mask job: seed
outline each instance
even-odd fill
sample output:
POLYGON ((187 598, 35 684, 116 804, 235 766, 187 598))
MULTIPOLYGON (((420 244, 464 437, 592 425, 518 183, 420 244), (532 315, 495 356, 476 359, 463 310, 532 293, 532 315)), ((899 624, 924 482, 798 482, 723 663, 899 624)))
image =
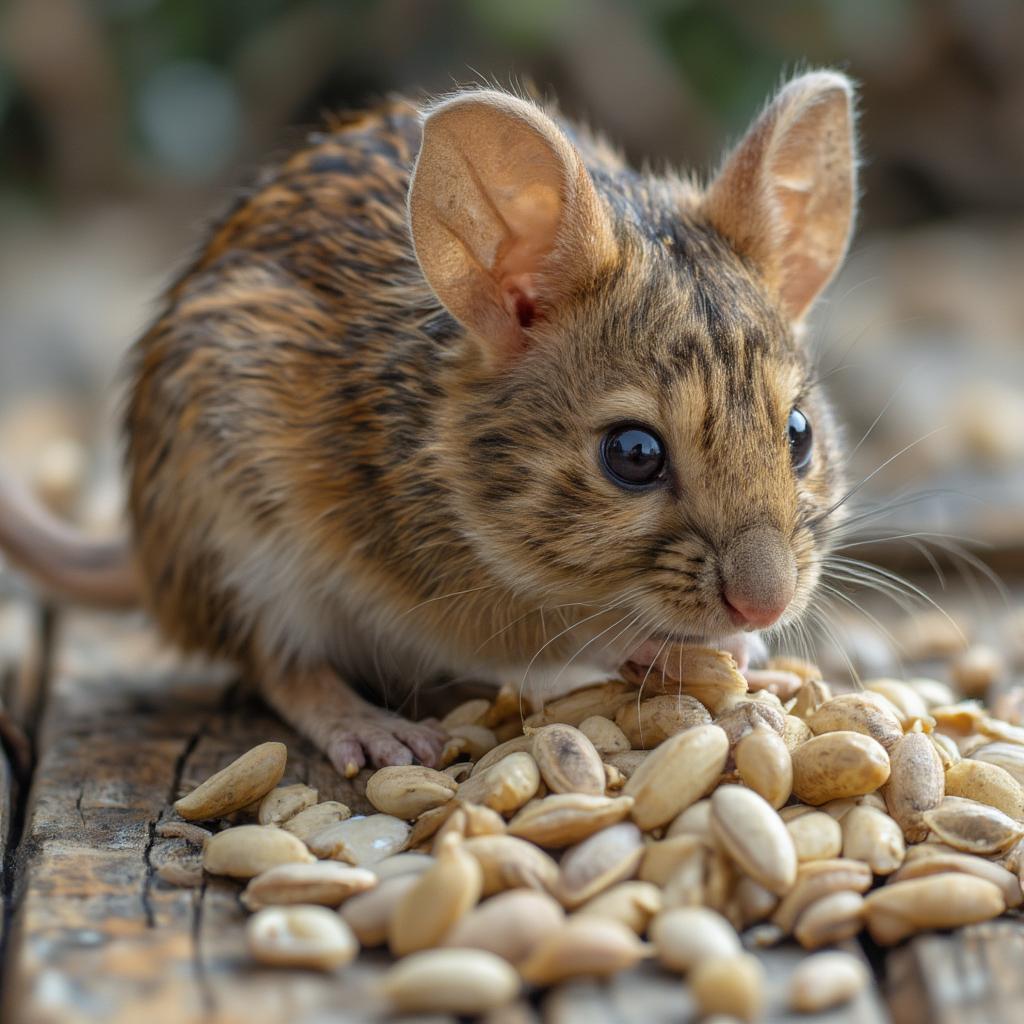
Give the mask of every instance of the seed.
POLYGON ((626 776, 616 767, 605 762, 604 765, 606 792, 621 790, 626 781, 626 776))
POLYGON ((542 941, 519 967, 522 978, 532 984, 545 986, 576 977, 604 977, 628 968, 650 955, 650 947, 639 939, 633 931, 614 920, 592 917, 571 917, 542 941))
POLYGON ((369 870, 331 862, 283 864, 263 872, 249 882, 241 897, 242 903, 252 911, 268 906, 288 904, 314 904, 335 908, 350 897, 373 888, 378 884, 378 877, 369 870))
POLYGON ((831 689, 823 680, 810 680, 802 687, 797 695, 790 714, 805 721, 819 706, 832 699, 831 689))
POLYGON ((515 965, 521 962, 549 934, 560 927, 565 917, 564 909, 550 896, 541 892, 525 889, 514 889, 493 896, 473 909, 459 920, 444 938, 444 946, 479 949, 492 952, 515 965))
POLYGON ((470 775, 474 776, 479 774, 496 764, 504 758, 514 753, 529 752, 532 746, 532 736, 520 734, 502 742, 482 756, 472 767, 470 775))
POLYGON ((515 683, 507 682, 501 685, 494 697, 488 710, 484 716, 481 724, 493 729, 497 728, 509 720, 514 720, 516 725, 520 725, 523 717, 533 713, 534 709, 531 699, 524 693, 521 686, 515 683))
POLYGON ((928 678, 914 678, 906 681, 908 686, 923 699, 929 710, 934 707, 955 704, 956 696, 951 687, 940 681, 928 678))
POLYGON ((613 768, 624 776, 627 781, 645 761, 651 752, 644 750, 631 750, 605 756, 605 760, 607 765, 613 768))
MULTIPOLYGON (((531 755, 525 752, 517 752, 506 756, 479 775, 475 774, 459 787, 458 796, 461 801, 487 806, 501 814, 509 814, 515 812, 537 793, 540 782, 540 775, 537 764, 531 755)), ((602 793, 603 789, 603 772, 602 768, 602 793)))
POLYGON ((945 771, 945 791, 947 795, 969 799, 995 807, 1017 821, 1024 820, 1024 790, 1011 774, 997 765, 981 760, 965 758, 945 771))
POLYGON ((636 690, 625 682, 611 681, 600 685, 581 689, 546 704, 543 710, 529 716, 523 725, 530 729, 556 723, 576 726, 586 718, 595 715, 613 718, 618 708, 635 697, 636 690))
POLYGON ((950 657, 963 650, 966 642, 964 634, 959 625, 946 614, 938 610, 918 613, 900 624, 895 637, 897 644, 906 658, 913 660, 950 657))
POLYGON ((457 783, 461 783, 471 776, 474 765, 472 762, 457 762, 442 769, 443 773, 457 783))
POLYGON ((907 841, 918 842, 928 833, 923 814, 940 804, 945 791, 945 779, 941 760, 929 738, 924 733, 910 732, 892 748, 890 755, 893 770, 884 793, 889 812, 902 828, 907 841))
POLYGON ((832 893, 842 891, 865 892, 871 887, 872 875, 868 866, 862 862, 841 858, 829 860, 810 861, 800 865, 794 886, 781 901, 771 920, 789 934, 800 916, 809 905, 832 893))
POLYGON ((258 820, 261 825, 280 825, 316 803, 318 799, 318 791, 303 784, 296 784, 271 790, 260 802, 258 813, 258 820))
POLYGON ((451 800, 439 806, 422 813, 413 824, 406 845, 410 849, 418 848, 436 835, 462 805, 456 800, 451 800))
POLYGON ((777 733, 760 725, 740 740, 736 747, 735 756, 737 770, 744 783, 761 796, 774 808, 780 808, 786 803, 792 790, 792 760, 784 739, 777 733))
POLYGON ((453 798, 458 787, 455 782, 442 772, 423 766, 406 765, 382 767, 369 777, 366 787, 366 797, 377 810, 400 819, 413 820, 423 813, 448 802, 453 798))
POLYGON ((203 851, 203 866, 209 874, 224 875, 241 879, 251 878, 275 866, 290 863, 310 863, 315 859, 300 840, 275 826, 244 825, 225 830, 212 836, 207 842, 203 851))
POLYGON ((823 678, 823 674, 818 665, 803 659, 789 656, 775 656, 767 660, 766 669, 789 672, 798 676, 803 687, 812 682, 820 682, 823 678))
POLYGON ((690 907, 700 905, 705 900, 704 886, 706 870, 710 856, 710 848, 698 843, 683 859, 678 862, 671 876, 665 884, 662 893, 664 908, 690 907))
POLYGON ((927 734, 938 756, 944 771, 954 764, 958 763, 962 758, 958 747, 952 738, 944 734, 933 732, 927 734))
POLYGON ((736 884, 730 904, 726 909, 727 916, 738 929, 762 922, 769 918, 778 905, 779 900, 778 896, 748 877, 743 877, 736 884))
POLYGON ((281 742, 267 742, 254 747, 176 802, 174 808, 180 816, 190 821, 218 818, 239 810, 261 799, 275 787, 283 775, 287 758, 287 747, 281 742))
POLYGON ((399 961, 388 970, 381 982, 381 992, 400 1013, 445 1013, 461 1015, 482 1014, 511 1002, 519 994, 520 982, 517 973, 505 960, 490 952, 468 949, 437 949, 416 953, 399 961))
POLYGON ((662 909, 662 894, 658 886, 646 881, 627 881, 615 885, 594 897, 574 912, 576 916, 592 916, 614 920, 641 936, 646 932, 651 919, 662 909))
POLYGON ((400 819, 387 814, 376 814, 365 817, 354 817, 328 827, 311 838, 308 843, 309 847, 318 857, 344 861, 359 866, 371 865, 402 850, 406 845, 410 831, 409 825, 400 819))
POLYGON ((859 933, 863 926, 864 912, 864 898, 859 892, 838 891, 813 902, 801 913, 794 930, 794 936, 805 949, 813 950, 825 945, 831 945, 853 937, 859 933))
POLYGON ((705 861, 705 874, 702 898, 703 903, 709 907, 723 913, 728 907, 738 878, 736 868, 732 859, 720 849, 711 849, 707 854, 705 861))
POLYGON ((352 929, 362 946, 367 948, 382 945, 388 937, 388 926, 396 908, 407 893, 416 884, 419 874, 405 873, 382 880, 375 888, 351 898, 342 905, 340 912, 342 917, 352 929))
POLYGON ((794 697, 803 685, 803 681, 799 675, 788 671, 773 669, 759 669, 749 668, 744 672, 750 690, 759 693, 769 693, 783 700, 788 700, 794 697))
POLYGON ((650 882, 664 887, 671 879, 680 865, 689 861, 694 851, 704 846, 702 839, 693 835, 683 834, 649 842, 645 846, 637 877, 646 882, 650 882))
POLYGON ((295 835, 307 845, 313 837, 329 827, 351 817, 351 811, 345 804, 335 801, 326 801, 306 808, 284 822, 281 827, 286 831, 295 835))
POLYGON ((922 930, 949 928, 982 921, 998 916, 1006 907, 998 887, 991 882, 968 875, 947 873, 885 885, 871 893, 865 900, 867 928, 873 939, 881 945, 889 945, 922 930))
POLYGON ((807 724, 816 735, 839 731, 852 731, 867 735, 878 741, 887 751, 903 737, 903 729, 900 719, 871 693, 851 693, 841 695, 825 702, 806 717, 807 724))
POLYGON ((739 786, 728 785, 719 787, 712 796, 711 825, 713 834, 743 872, 768 889, 781 895, 791 887, 796 878, 797 857, 793 841, 786 826, 768 803, 755 792, 739 786))
POLYGON ((707 707, 713 714, 717 714, 722 704, 733 696, 745 694, 748 688, 746 680, 739 671, 733 657, 726 652, 711 648, 675 644, 662 653, 657 660, 658 672, 626 665, 622 677, 655 693, 659 687, 672 694, 681 693, 694 697, 707 707), (665 670, 664 677, 660 670, 663 666, 665 670))
POLYGON ((156 873, 159 878, 171 885, 186 888, 194 888, 202 885, 204 876, 201 864, 194 860, 168 860, 158 867, 156 873))
POLYGON ((552 892, 557 888, 559 873, 558 865, 550 856, 530 843, 509 835, 487 835, 467 839, 464 845, 466 850, 476 858, 483 872, 483 897, 509 889, 527 888, 552 892))
POLYGON ((865 690, 882 696, 894 707, 897 714, 902 720, 904 728, 909 728, 915 720, 929 720, 928 708, 921 696, 904 683, 889 679, 880 679, 865 683, 865 690))
POLYGON ((653 749, 669 737, 692 727, 710 723, 711 717, 705 706, 694 697, 683 694, 653 696, 641 702, 633 701, 620 707, 615 716, 615 721, 634 749, 653 749))
POLYGON ((859 805, 858 800, 862 798, 845 797, 828 801, 820 806, 819 809, 826 813, 836 821, 841 822, 844 817, 854 808, 859 805))
POLYGON ((795 1011, 803 1013, 819 1013, 849 1002, 868 986, 869 978, 868 970, 862 961, 847 953, 836 951, 817 954, 804 960, 795 968, 789 983, 789 1004, 795 1011))
POLYGON ((983 697, 992 685, 1004 675, 1006 670, 1002 656, 994 648, 984 645, 974 645, 958 657, 952 665, 952 682, 965 697, 983 697))
POLYGON ((192 846, 203 847, 213 833, 209 830, 188 822, 172 820, 165 820, 155 825, 155 834, 162 838, 178 838, 183 839, 192 846))
MULTIPOLYGON (((1014 685, 1000 690, 992 705, 993 714, 996 718, 1017 726, 1024 724, 1024 686, 1014 685)), ((1019 661, 1024 665, 1024 656, 1019 661)), ((950 698, 949 703, 953 703, 953 698, 950 698)))
POLYGON ((996 854, 1005 850, 1024 834, 1024 827, 999 810, 988 805, 957 797, 945 797, 939 806, 924 813, 924 824, 933 831, 940 840, 960 851, 982 855, 996 854))
POLYGON ((448 731, 452 742, 457 745, 459 752, 467 754, 475 762, 499 744, 497 738, 492 730, 482 725, 474 724, 453 725, 448 731))
POLYGON ((849 731, 836 731, 817 736, 798 747, 792 754, 794 783, 793 792, 802 802, 819 805, 833 799, 864 794, 874 791, 888 779, 890 770, 889 758, 884 748, 875 740, 860 733, 849 731))
POLYGON ((617 797, 593 796, 580 793, 553 794, 523 807, 508 824, 508 833, 548 848, 560 848, 580 842, 589 836, 627 817, 634 803, 633 797, 617 797))
POLYGON ((351 929, 337 914, 322 906, 274 907, 260 910, 249 919, 246 930, 249 952, 258 962, 269 965, 332 970, 353 960, 359 951, 359 944, 351 929))
POLYGON ((852 809, 842 820, 842 857, 863 861, 870 867, 873 874, 882 876, 890 874, 899 868, 903 861, 906 853, 903 831, 894 819, 872 807, 860 806, 852 809))
POLYGON ((714 724, 695 727, 668 739, 650 754, 627 781, 622 793, 635 799, 631 817, 641 829, 647 830, 666 824, 683 810, 708 793, 717 781, 725 765, 729 747, 728 738, 724 731, 714 724))
POLYGON ((388 928, 389 947, 393 955, 403 956, 438 944, 460 918, 476 905, 481 895, 483 884, 483 873, 477 860, 466 851, 462 843, 454 840, 441 845, 436 855, 436 863, 420 875, 396 906, 388 928))
POLYGON ((842 830, 837 820, 830 815, 819 811, 801 816, 786 825, 796 851, 797 858, 799 862, 837 858, 842 850, 842 830))
POLYGON ((395 854, 381 860, 367 867, 377 878, 380 883, 387 879, 407 874, 419 874, 428 869, 436 862, 433 856, 426 854, 407 851, 395 854))
POLYGON ((689 975, 689 985, 702 1018, 715 1013, 726 1014, 746 1022, 753 1022, 760 1017, 764 1003, 764 969, 756 957, 748 953, 738 953, 728 957, 704 958, 689 975))
POLYGON ((440 721, 442 728, 449 732, 455 727, 465 725, 485 725, 484 720, 491 708, 491 702, 485 698, 474 698, 460 704, 447 713, 440 721))
POLYGON ((591 740, 595 748, 602 755, 620 753, 630 749, 630 742, 621 729, 611 720, 605 717, 597 715, 592 715, 582 721, 579 727, 580 731, 591 740))
POLYGON ((1010 870, 983 858, 969 854, 939 851, 927 856, 920 856, 904 864, 889 880, 894 882, 945 872, 959 872, 972 875, 993 883, 999 888, 1007 907, 1012 909, 1020 906, 1024 899, 1019 878, 1010 870))
POLYGON ((751 699, 744 699, 716 718, 715 725, 724 730, 728 738, 731 751, 742 738, 759 726, 782 735, 785 729, 785 716, 783 712, 766 703, 751 699))
POLYGON ((561 862, 556 894, 565 907, 574 908, 618 882, 631 878, 635 874, 645 850, 639 829, 631 823, 623 822, 601 831, 566 851, 561 862))
POLYGON ((693 804, 682 812, 673 820, 666 833, 667 838, 679 835, 695 835, 702 839, 706 844, 711 845, 713 841, 710 822, 711 810, 711 799, 702 799, 693 804))
MULTIPOLYGON (((1018 783, 1024 786, 1024 746, 1010 742, 998 742, 987 743, 973 751, 971 756, 976 760, 982 761, 999 766, 1009 773, 1018 783)), ((935 738, 952 742, 948 738, 935 733, 935 738)))
POLYGON ((723 916, 704 907, 686 907, 666 910, 657 915, 651 925, 650 934, 659 961, 663 966, 681 973, 687 973, 705 959, 719 959, 734 956, 742 951, 736 931, 723 916))
POLYGON ((786 715, 784 720, 783 739, 790 753, 802 744, 813 738, 813 733, 805 721, 793 715, 786 715))
POLYGON ((533 735, 532 754, 542 777, 550 790, 555 793, 580 793, 598 796, 605 794, 605 777, 603 763, 599 754, 592 743, 580 730, 568 725, 554 724, 539 729, 533 735))

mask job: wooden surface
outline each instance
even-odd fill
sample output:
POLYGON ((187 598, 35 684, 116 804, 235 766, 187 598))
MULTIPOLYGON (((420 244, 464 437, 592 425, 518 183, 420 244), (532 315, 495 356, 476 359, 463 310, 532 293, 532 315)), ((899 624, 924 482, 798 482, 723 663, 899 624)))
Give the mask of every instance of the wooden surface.
MULTIPOLYGON (((40 753, 17 847, 7 859, 6 903, 13 912, 5 947, 1 1018, 6 1024, 137 1024, 188 1024, 192 1022, 322 1024, 376 1020, 384 1013, 373 997, 374 981, 387 960, 377 953, 334 975, 255 968, 245 954, 240 885, 215 878, 193 887, 169 884, 160 874, 167 864, 188 870, 198 862, 198 852, 182 840, 160 838, 156 828, 175 797, 259 741, 282 739, 290 748, 287 780, 318 786, 322 797, 363 807, 360 783, 341 781, 321 758, 244 692, 244 686, 215 670, 183 667, 157 648, 140 620, 76 614, 63 620, 54 642, 50 683, 36 739, 40 753)), ((822 1024, 870 1024, 890 1020, 886 993, 899 1023, 996 1024, 1024 1020, 1024 930, 1014 921, 1003 921, 952 935, 921 938, 888 955, 888 989, 872 989, 850 1007, 820 1016, 788 1016, 783 1005, 787 978, 803 954, 790 946, 760 952, 769 978, 769 1022, 812 1021, 822 1024)), ((488 1024, 625 1024, 632 1021, 666 1024, 695 1019, 689 995, 680 980, 649 964, 607 982, 580 981, 493 1014, 488 1024)), ((447 1022, 449 1018, 432 1016, 422 1022, 447 1022)))

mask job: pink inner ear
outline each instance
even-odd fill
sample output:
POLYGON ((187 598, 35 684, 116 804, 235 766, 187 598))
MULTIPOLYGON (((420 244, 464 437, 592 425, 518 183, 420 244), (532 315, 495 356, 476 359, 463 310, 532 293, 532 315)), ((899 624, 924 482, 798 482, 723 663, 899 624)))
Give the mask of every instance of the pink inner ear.
POLYGON ((501 285, 506 309, 516 320, 520 329, 528 329, 536 318, 536 300, 531 287, 530 275, 520 274, 505 278, 501 285))

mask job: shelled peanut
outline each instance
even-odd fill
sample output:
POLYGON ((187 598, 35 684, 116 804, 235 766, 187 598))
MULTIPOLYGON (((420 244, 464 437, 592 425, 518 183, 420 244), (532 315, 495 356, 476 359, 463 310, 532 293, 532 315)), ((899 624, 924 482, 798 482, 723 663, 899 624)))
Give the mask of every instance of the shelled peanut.
MULTIPOLYGON (((401 1011, 481 1013, 515 998, 523 985, 544 987, 578 976, 605 977, 653 956, 664 969, 687 975, 700 1011, 757 1020, 765 1001, 761 966, 743 947, 791 936, 809 951, 867 932, 883 945, 917 933, 989 919, 1024 903, 1024 728, 995 718, 975 702, 954 703, 947 687, 931 680, 875 680, 857 692, 834 695, 812 664, 789 658, 765 674, 790 676, 785 703, 767 689, 751 693, 729 654, 687 647, 679 678, 659 680, 643 690, 617 680, 575 692, 521 718, 519 697, 507 688, 492 701, 473 699, 444 719, 453 736, 442 768, 386 767, 369 776, 366 793, 377 813, 359 816, 301 786, 279 787, 279 751, 255 748, 176 805, 188 812, 260 801, 260 824, 230 827, 206 839, 203 865, 212 872, 249 880, 242 902, 259 913, 250 920, 250 950, 260 962, 331 969, 352 959, 354 948, 387 945, 400 960, 383 981, 382 995, 401 1011), (237 764, 258 764, 261 780, 245 779, 237 764)), ((793 989, 793 1005, 808 1010, 856 995, 867 979, 857 961, 809 960, 793 989)))

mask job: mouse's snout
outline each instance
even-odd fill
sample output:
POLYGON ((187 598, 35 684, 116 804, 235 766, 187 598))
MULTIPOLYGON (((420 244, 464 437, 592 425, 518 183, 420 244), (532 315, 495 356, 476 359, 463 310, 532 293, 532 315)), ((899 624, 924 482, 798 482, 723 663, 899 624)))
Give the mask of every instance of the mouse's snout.
POLYGON ((780 531, 772 527, 756 527, 739 534, 727 548, 722 559, 722 600, 733 623, 740 628, 765 628, 775 623, 785 611, 795 593, 797 575, 796 560, 789 544, 780 531))

